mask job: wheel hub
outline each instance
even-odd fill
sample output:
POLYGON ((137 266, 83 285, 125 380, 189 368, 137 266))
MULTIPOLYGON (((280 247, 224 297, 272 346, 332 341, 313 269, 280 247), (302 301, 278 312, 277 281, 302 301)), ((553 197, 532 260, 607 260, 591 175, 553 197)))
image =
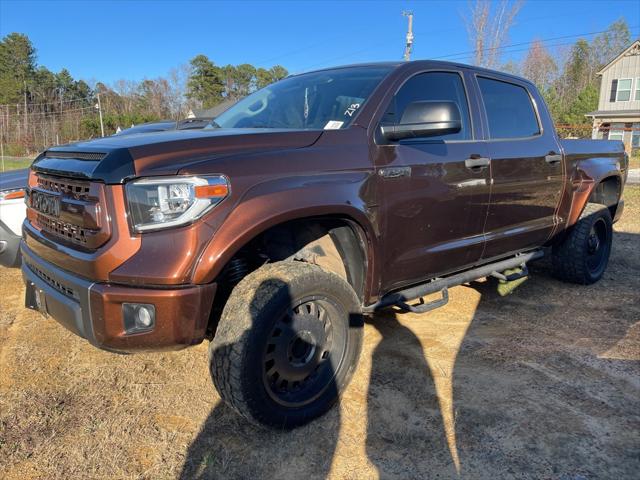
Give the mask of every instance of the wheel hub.
POLYGON ((331 363, 331 358, 341 359, 344 353, 344 344, 340 341, 336 342, 331 316, 335 314, 334 306, 325 300, 309 300, 287 311, 276 321, 267 341, 264 357, 264 381, 270 396, 280 403, 293 404, 303 403, 327 387, 333 379, 334 373, 331 363))
POLYGON ((288 360, 295 366, 302 366, 308 363, 312 358, 317 348, 316 341, 310 331, 303 331, 298 333, 296 337, 290 342, 288 350, 289 352, 288 360))
POLYGON ((610 242, 610 236, 607 230, 606 224, 603 219, 599 218, 593 225, 589 233, 587 240, 587 253, 586 264, 590 272, 597 273, 605 267, 608 256, 608 246, 610 242))
POLYGON ((590 237, 589 235, 588 241, 589 253, 593 254, 594 253, 598 250, 600 245, 600 241, 596 232, 591 232, 590 237))

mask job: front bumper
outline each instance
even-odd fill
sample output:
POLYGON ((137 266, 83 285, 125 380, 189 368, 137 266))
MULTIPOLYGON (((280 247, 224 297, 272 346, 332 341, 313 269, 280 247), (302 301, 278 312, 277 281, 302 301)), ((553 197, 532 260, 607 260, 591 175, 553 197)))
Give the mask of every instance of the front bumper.
POLYGON ((0 219, 0 265, 7 267, 18 267, 20 264, 20 243, 21 237, 17 235, 5 224, 0 219))
POLYGON ((92 282, 67 272, 41 258, 22 243, 22 273, 26 286, 25 307, 43 311, 71 331, 98 347, 107 350, 123 352, 180 348, 199 343, 204 339, 217 284, 193 285, 168 289, 144 288, 92 282), (155 305, 156 316, 154 329, 150 331, 129 334, 125 331, 121 303, 142 303, 155 305))

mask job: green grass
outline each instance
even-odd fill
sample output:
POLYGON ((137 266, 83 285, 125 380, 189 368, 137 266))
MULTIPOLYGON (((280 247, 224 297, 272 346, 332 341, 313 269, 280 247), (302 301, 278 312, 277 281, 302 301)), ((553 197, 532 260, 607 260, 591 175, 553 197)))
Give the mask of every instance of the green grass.
POLYGON ((630 157, 629 166, 630 169, 640 168, 640 149, 636 149, 632 154, 630 157))
POLYGON ((3 162, 0 163, 0 171, 6 171, 24 168, 26 168, 30 166, 34 158, 32 157, 24 157, 4 156, 3 162))

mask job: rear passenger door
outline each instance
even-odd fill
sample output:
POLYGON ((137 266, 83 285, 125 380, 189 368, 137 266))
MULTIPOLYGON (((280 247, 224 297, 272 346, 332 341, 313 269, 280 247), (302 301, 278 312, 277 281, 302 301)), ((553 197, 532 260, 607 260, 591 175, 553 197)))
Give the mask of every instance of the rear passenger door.
POLYGON ((488 155, 491 159, 491 175, 492 179, 491 198, 485 229, 485 247, 482 258, 489 259, 544 244, 551 234, 557 221, 556 212, 563 186, 564 164, 559 146, 553 131, 544 132, 538 108, 545 108, 540 98, 536 104, 526 84, 510 77, 502 78, 477 74, 476 78, 481 101, 484 107, 488 155))

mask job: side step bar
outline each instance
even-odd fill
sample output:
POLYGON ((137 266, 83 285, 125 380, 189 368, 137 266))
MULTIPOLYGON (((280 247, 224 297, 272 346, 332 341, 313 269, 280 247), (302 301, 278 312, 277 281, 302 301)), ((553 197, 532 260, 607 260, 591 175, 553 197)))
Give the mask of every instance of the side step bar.
MULTIPOLYGON (((493 263, 487 264, 456 274, 447 277, 434 279, 426 283, 403 290, 387 294, 376 303, 363 308, 363 313, 372 313, 385 307, 397 306, 401 309, 416 313, 423 313, 445 305, 448 301, 448 288, 466 283, 483 277, 492 276, 496 277, 503 276, 499 272, 518 267, 524 267, 527 262, 541 258, 544 254, 543 250, 536 250, 493 263), (434 301, 417 305, 410 305, 405 303, 439 291, 442 291, 442 298, 434 301)), ((512 280, 512 278, 505 277, 505 279, 512 280)))

